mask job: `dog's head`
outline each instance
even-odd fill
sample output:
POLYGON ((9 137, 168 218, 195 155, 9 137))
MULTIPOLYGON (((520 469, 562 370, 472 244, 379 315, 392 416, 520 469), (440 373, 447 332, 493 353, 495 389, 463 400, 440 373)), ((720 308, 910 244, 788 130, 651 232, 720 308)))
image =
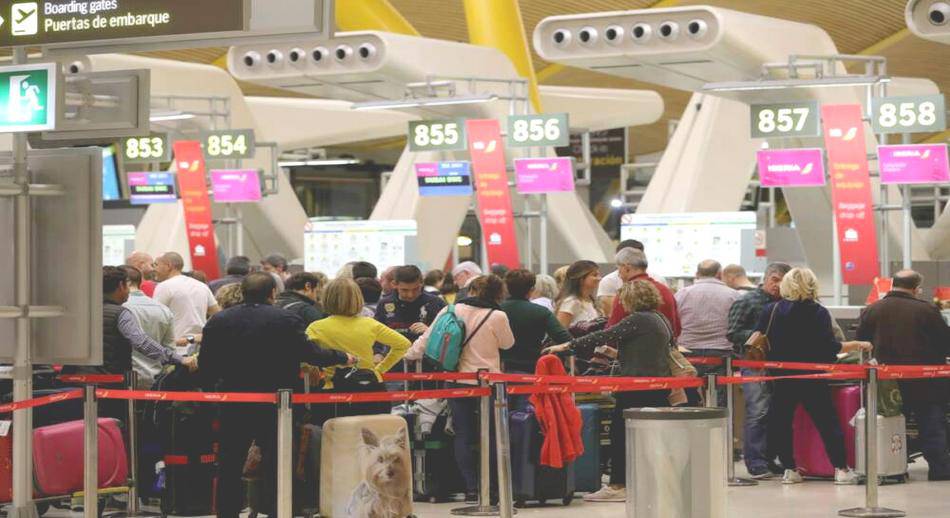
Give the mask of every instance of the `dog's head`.
POLYGON ((407 462, 407 441, 404 433, 398 433, 383 437, 381 441, 370 429, 362 428, 362 444, 360 448, 361 465, 364 479, 368 484, 382 495, 393 497, 403 497, 411 485, 411 469, 407 462))

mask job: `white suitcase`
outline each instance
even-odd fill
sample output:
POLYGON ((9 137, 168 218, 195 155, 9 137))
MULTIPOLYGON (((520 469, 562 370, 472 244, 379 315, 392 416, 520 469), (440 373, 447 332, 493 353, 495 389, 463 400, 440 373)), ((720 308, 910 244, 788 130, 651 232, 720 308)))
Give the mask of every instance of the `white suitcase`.
POLYGON ((327 518, 406 518, 412 514, 412 468, 406 420, 400 416, 388 415, 371 415, 329 419, 323 426, 321 453, 320 501, 320 516, 327 518))
MULTIPOLYGON (((877 469, 879 477, 900 478, 906 478, 907 472, 907 445, 905 417, 901 415, 890 417, 885 417, 877 415, 877 452, 878 464, 877 469)), ((856 428, 855 432, 856 464, 855 471, 862 475, 866 475, 865 459, 865 412, 863 408, 855 415, 854 424, 856 428)))

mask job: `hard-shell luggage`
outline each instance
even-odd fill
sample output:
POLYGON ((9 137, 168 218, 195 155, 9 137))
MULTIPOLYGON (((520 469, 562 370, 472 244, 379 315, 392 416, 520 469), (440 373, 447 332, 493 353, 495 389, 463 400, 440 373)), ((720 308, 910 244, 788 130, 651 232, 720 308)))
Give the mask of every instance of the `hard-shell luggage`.
POLYGON ((412 514, 412 469, 406 420, 399 416, 385 414, 336 418, 326 421, 323 427, 321 468, 320 489, 320 515, 325 518, 359 518, 384 517, 403 518, 412 514))
MULTIPOLYGON (((33 444, 34 480, 37 492, 43 495, 68 495, 83 489, 84 421, 73 421, 34 429, 33 444)), ((116 420, 103 418, 98 420, 98 488, 125 486, 128 476, 128 464, 122 432, 116 420)))
POLYGON ((524 507, 528 501, 536 501, 542 505, 551 500, 559 500, 565 505, 569 505, 573 499, 575 489, 574 468, 573 462, 560 469, 540 465, 541 446, 544 438, 532 407, 522 411, 513 412, 509 418, 509 424, 511 440, 511 470, 514 502, 517 507, 524 507))
MULTIPOLYGON (((834 468, 827 456, 821 436, 803 407, 799 406, 796 410, 793 421, 793 449, 796 465, 803 475, 814 477, 834 477, 834 468)), ((855 429, 850 426, 850 422, 861 406, 861 391, 858 385, 837 385, 831 387, 832 401, 837 413, 839 423, 844 436, 847 465, 851 467, 855 466, 855 429)))
POLYGON ((584 454, 574 461, 574 478, 576 491, 583 493, 595 492, 601 488, 600 438, 599 433, 600 425, 599 421, 600 407, 595 403, 577 404, 583 423, 581 431, 581 436, 584 447, 584 454))
MULTIPOLYGON (((877 415, 877 471, 879 476, 893 482, 907 482, 907 473, 908 459, 905 417, 901 415, 886 417, 877 415)), ((855 471, 862 475, 866 475, 865 460, 865 413, 863 409, 857 413, 854 420, 856 459, 855 471)))
MULTIPOLYGON (((12 467, 13 451, 13 437, 12 420, 7 419, 0 421, 0 502, 12 502, 13 471, 12 467)), ((34 488, 34 497, 40 497, 41 495, 37 493, 34 488)))
POLYGON ((464 484, 454 454, 454 438, 447 433, 448 412, 445 408, 439 411, 430 425, 420 413, 428 411, 430 407, 420 408, 420 404, 431 400, 422 400, 411 404, 407 410, 402 404, 393 411, 395 415, 400 415, 406 419, 412 444, 413 486, 413 500, 419 502, 439 503, 450 501, 453 495, 464 492, 464 484))

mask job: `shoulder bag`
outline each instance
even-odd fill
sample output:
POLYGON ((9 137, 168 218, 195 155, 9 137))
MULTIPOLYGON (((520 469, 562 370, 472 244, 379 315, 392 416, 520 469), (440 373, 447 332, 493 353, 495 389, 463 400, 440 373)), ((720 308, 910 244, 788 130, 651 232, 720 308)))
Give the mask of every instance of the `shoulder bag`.
POLYGON ((776 302, 773 307, 766 330, 764 334, 758 331, 754 332, 745 343, 745 359, 751 361, 766 361, 770 349, 770 345, 768 335, 770 331, 779 302, 776 302))

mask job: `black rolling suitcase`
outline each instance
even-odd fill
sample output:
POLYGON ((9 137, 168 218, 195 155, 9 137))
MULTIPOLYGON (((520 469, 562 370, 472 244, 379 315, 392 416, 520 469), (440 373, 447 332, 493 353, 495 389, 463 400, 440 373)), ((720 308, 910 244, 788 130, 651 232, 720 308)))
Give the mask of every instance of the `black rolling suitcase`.
POLYGON ((406 419, 412 444, 413 484, 413 499, 417 502, 442 503, 451 501, 453 496, 464 492, 464 485, 454 454, 454 438, 445 431, 449 413, 443 411, 436 417, 430 432, 425 433, 420 429, 418 412, 410 410, 410 413, 400 413, 406 419))
POLYGON ((532 406, 524 410, 513 412, 510 416, 511 453, 513 497, 516 507, 525 507, 528 501, 536 501, 544 506, 549 500, 559 500, 565 505, 569 505, 573 500, 575 489, 575 481, 573 463, 569 464, 563 468, 553 468, 540 465, 540 451, 544 439, 532 406))

